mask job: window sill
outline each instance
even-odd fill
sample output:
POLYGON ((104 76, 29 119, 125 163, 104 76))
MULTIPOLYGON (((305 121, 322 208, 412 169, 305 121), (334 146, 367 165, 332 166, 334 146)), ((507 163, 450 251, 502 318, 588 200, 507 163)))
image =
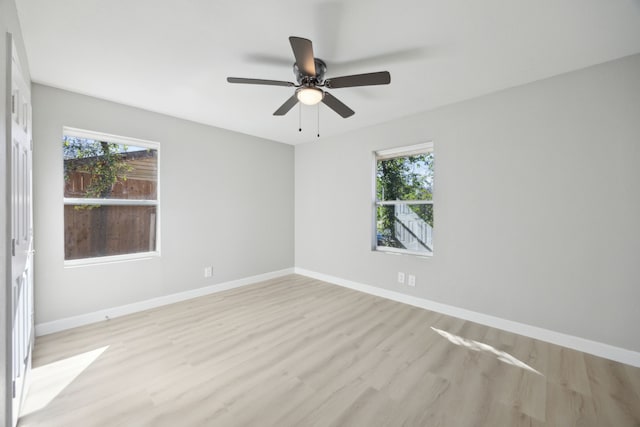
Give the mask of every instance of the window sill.
POLYGON ((64 268, 70 268, 90 266, 136 261, 148 260, 154 258, 160 257, 160 251, 153 251, 151 252, 144 252, 132 254, 99 257, 79 259, 69 260, 64 260, 64 268))
POLYGON ((377 246, 371 250, 374 252, 391 255, 398 255, 411 256, 421 258, 429 259, 433 257, 433 252, 419 252, 381 246, 377 246))

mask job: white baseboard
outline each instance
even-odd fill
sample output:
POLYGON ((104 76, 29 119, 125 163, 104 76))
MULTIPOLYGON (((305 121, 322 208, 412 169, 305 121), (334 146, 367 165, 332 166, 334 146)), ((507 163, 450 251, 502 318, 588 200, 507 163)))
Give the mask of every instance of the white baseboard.
POLYGON ((298 274, 366 293, 444 314, 514 333, 587 353, 640 368, 640 353, 630 350, 554 331, 513 321, 428 300, 377 287, 356 282, 296 267, 293 271, 298 274))
POLYGON ((121 306, 114 307, 80 315, 38 324, 35 325, 36 336, 41 336, 93 323, 103 321, 107 318, 114 318, 174 303, 202 296, 248 285, 267 280, 295 273, 293 268, 285 269, 212 285, 191 290, 150 299, 121 306))

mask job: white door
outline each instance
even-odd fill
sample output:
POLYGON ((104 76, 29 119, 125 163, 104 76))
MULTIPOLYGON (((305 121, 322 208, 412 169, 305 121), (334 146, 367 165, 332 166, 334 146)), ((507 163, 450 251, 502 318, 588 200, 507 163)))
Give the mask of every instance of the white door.
POLYGON ((32 181, 31 112, 30 87, 23 77, 15 46, 12 46, 11 59, 12 63, 11 72, 12 87, 11 92, 11 163, 10 167, 11 185, 11 246, 12 266, 11 270, 12 288, 12 319, 13 383, 13 425, 16 425, 22 401, 26 392, 26 378, 31 366, 31 351, 34 338, 33 333, 33 260, 32 205, 32 181))

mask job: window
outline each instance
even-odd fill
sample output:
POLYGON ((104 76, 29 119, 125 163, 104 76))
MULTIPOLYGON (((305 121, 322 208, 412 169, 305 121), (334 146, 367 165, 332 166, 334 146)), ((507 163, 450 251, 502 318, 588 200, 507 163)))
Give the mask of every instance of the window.
POLYGON ((375 237, 374 249, 380 251, 426 255, 433 255, 434 208, 433 204, 434 162, 433 143, 426 143, 412 146, 375 152, 375 180, 374 223, 375 237))
POLYGON ((62 141, 64 178, 64 247, 66 264, 89 262, 123 259, 138 258, 158 253, 159 188, 158 184, 159 144, 151 142, 75 129, 65 128, 62 141))

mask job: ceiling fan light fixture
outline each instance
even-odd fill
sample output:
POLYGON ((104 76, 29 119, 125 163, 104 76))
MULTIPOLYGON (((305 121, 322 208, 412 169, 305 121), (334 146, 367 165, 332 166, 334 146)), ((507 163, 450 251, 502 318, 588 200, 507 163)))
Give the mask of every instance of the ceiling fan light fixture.
POLYGON ((272 115, 277 116, 283 116, 298 104, 317 105, 321 102, 344 119, 352 116, 356 113, 329 92, 325 92, 322 88, 332 89, 364 86, 385 85, 391 82, 390 72, 385 71, 336 77, 325 80, 324 76, 327 69, 326 63, 320 59, 314 57, 311 40, 299 37, 292 36, 288 38, 295 58, 293 69, 298 84, 286 81, 232 77, 227 78, 228 83, 296 87, 295 93, 290 96, 272 115))
POLYGON ((297 89, 296 94, 298 100, 302 103, 306 105, 315 105, 322 101, 324 96, 324 92, 320 89, 315 87, 304 87, 297 89))

